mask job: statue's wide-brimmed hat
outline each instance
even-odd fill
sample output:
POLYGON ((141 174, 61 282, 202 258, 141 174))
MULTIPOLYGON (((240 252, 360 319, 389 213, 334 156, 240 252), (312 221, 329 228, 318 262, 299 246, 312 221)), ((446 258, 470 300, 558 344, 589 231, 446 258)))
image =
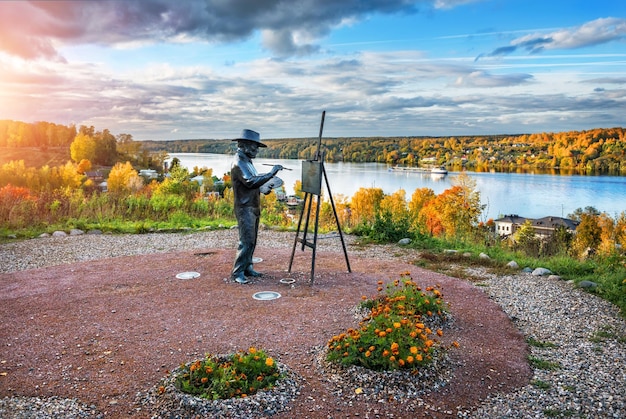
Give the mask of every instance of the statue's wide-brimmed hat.
POLYGON ((258 132, 248 129, 243 129, 241 136, 241 137, 231 140, 234 141, 247 141, 255 143, 260 147, 267 147, 265 144, 261 143, 260 139, 260 135, 258 132))

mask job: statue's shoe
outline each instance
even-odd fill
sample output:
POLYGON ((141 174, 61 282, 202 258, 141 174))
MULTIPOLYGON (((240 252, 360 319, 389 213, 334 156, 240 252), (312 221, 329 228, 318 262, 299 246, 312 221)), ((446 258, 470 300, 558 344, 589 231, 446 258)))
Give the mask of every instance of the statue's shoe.
POLYGON ((259 277, 263 276, 263 274, 254 270, 255 269, 249 269, 245 271, 245 275, 251 277, 259 277))
POLYGON ((243 274, 240 274, 232 276, 232 279, 236 282, 242 284, 246 284, 250 282, 243 274))

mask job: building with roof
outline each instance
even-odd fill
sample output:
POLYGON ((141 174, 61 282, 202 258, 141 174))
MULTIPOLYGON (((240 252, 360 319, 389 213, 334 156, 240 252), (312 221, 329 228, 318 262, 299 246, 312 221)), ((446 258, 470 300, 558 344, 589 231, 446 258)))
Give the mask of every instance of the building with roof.
POLYGON ((553 216, 549 216, 537 219, 526 218, 515 214, 510 215, 506 215, 494 221, 495 225, 495 232, 501 237, 507 237, 512 235, 528 220, 530 220, 536 236, 539 238, 546 238, 552 235, 556 229, 561 227, 574 234, 579 222, 565 218, 553 216))

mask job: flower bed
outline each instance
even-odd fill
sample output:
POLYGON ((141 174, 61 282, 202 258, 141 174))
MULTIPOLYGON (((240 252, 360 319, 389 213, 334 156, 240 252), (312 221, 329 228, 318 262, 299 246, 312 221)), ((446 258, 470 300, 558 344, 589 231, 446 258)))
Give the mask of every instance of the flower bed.
POLYGON ((268 381, 268 375, 261 371, 251 380, 264 384, 248 394, 242 392, 242 385, 250 386, 250 382, 241 375, 241 371, 236 371, 236 363, 243 362, 248 368, 255 355, 255 349, 251 348, 252 352, 213 356, 208 355, 205 359, 191 362, 181 366, 173 371, 148 393, 141 404, 146 405, 155 413, 155 417, 184 417, 245 418, 266 417, 289 409, 289 404, 296 396, 299 390, 299 377, 285 365, 268 357, 260 357, 255 361, 259 361, 268 369, 258 365, 252 365, 252 370, 274 370, 276 380, 268 381), (225 390, 224 395, 229 397, 220 398, 215 391, 202 391, 199 385, 190 384, 190 380, 197 379, 197 383, 207 384, 206 389, 217 388, 209 385, 210 375, 219 370, 217 375, 218 387, 225 390), (210 368, 214 371, 207 372, 210 368))

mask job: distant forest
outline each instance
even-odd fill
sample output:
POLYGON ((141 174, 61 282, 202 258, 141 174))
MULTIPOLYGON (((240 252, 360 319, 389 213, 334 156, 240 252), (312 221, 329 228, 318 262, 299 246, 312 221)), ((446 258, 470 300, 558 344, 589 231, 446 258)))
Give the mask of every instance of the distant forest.
MULTIPOLYGON (((490 171, 558 170, 585 173, 600 173, 626 176, 626 128, 614 128, 567 132, 509 135, 437 137, 416 137, 322 138, 322 147, 327 162, 377 162, 393 165, 416 166, 444 166, 454 170, 466 169, 474 171, 490 171)), ((151 151, 165 151, 171 153, 203 153, 232 154, 237 146, 230 140, 206 140, 142 141, 143 149, 151 151)), ((259 157, 289 159, 312 159, 317 149, 317 138, 287 138, 262 140, 268 147, 260 149, 259 157)))
MULTIPOLYGON (((566 132, 508 135, 431 137, 364 137, 321 138, 325 162, 374 162, 407 166, 444 166, 452 170, 497 171, 558 170, 568 172, 626 175, 626 129, 618 127, 566 132)), ((47 122, 26 123, 17 121, 0 120, 0 148, 11 149, 36 147, 43 151, 49 148, 69 147, 80 132, 92 133, 97 142, 116 140, 118 152, 132 147, 136 155, 139 151, 152 154, 163 153, 202 153, 233 154, 237 145, 229 139, 207 139, 156 141, 133 141, 130 134, 119 134, 115 136, 106 130, 94 133, 93 127, 66 126, 47 122)), ((304 160, 313 158, 317 149, 318 138, 286 138, 262 140, 268 146, 260 150, 259 157, 304 160)))

